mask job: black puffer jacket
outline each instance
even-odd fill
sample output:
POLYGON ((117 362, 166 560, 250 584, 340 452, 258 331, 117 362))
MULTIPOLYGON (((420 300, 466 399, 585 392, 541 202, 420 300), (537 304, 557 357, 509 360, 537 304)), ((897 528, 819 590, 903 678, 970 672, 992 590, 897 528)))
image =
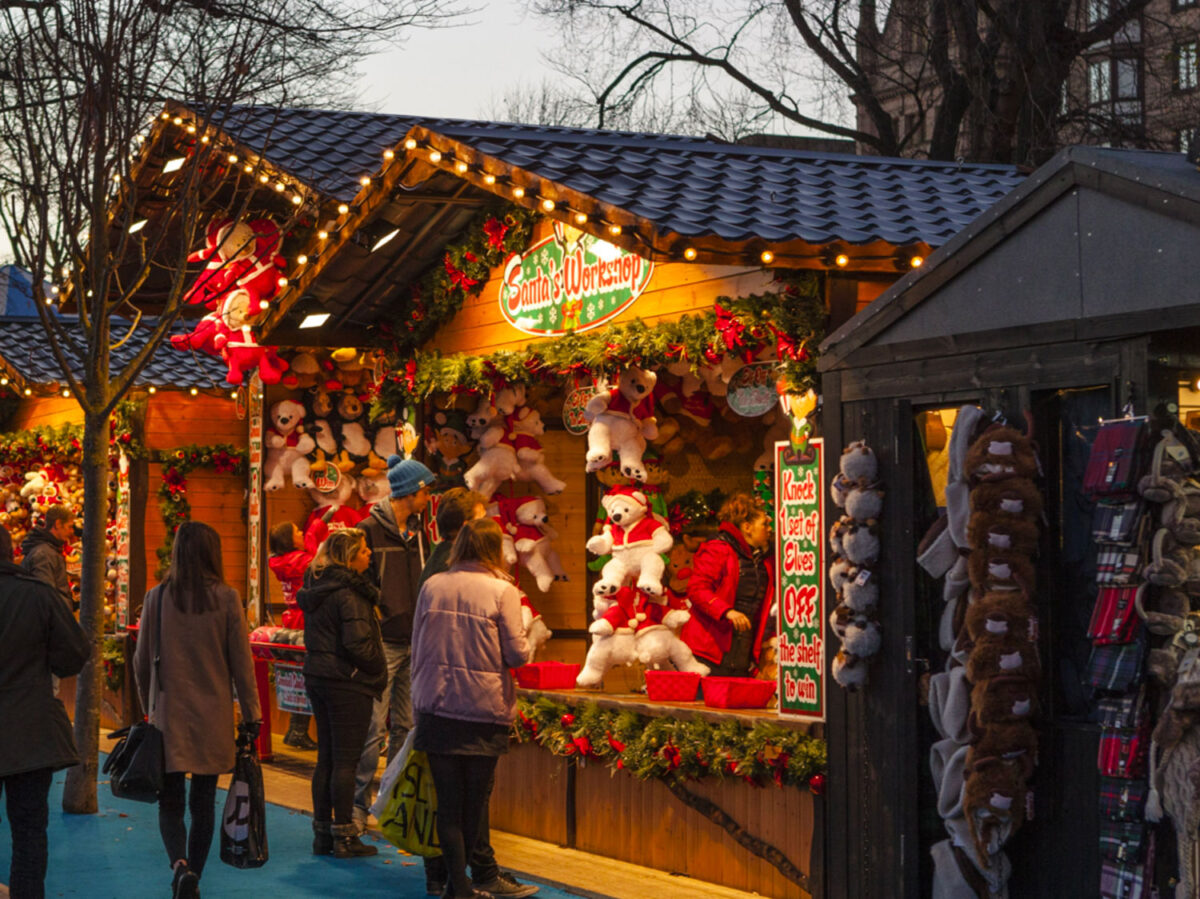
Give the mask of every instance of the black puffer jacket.
POLYGON ((305 586, 297 593, 297 602, 305 614, 305 646, 307 650, 304 671, 306 678, 325 681, 331 685, 366 693, 378 699, 386 683, 386 668, 379 623, 375 608, 379 593, 366 577, 344 567, 330 566, 318 577, 306 576, 305 586))

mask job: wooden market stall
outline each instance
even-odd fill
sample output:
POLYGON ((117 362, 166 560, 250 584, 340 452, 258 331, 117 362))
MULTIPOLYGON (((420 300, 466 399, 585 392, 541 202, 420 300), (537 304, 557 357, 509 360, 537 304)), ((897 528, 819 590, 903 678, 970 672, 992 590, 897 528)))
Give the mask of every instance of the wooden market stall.
MULTIPOLYGON (((886 494, 880 526, 879 615, 883 647, 867 664, 867 682, 856 692, 830 694, 826 893, 830 896, 967 895, 988 885, 1014 896, 1098 895, 1102 884, 1140 878, 1149 851, 1158 867, 1144 879, 1168 895, 1192 853, 1185 842, 1177 849, 1170 824, 1149 828, 1141 807, 1104 799, 1144 792, 1150 727, 1161 721, 1172 683, 1147 674, 1144 649, 1152 649, 1151 670, 1171 656, 1171 635, 1189 613, 1186 598, 1173 625, 1155 617, 1169 592, 1161 568, 1163 538, 1186 557, 1195 552, 1139 474, 1162 475, 1149 465, 1164 428, 1180 436, 1179 481, 1200 462, 1183 426, 1196 424, 1200 299, 1192 259, 1200 240, 1200 171, 1180 155, 1069 147, 859 315, 831 334, 822 345, 826 454, 832 468, 849 442, 864 439, 875 453, 886 494), (1003 572, 988 566, 954 587, 955 554, 994 553, 993 543, 955 537, 955 489, 988 481, 955 468, 955 446, 991 453, 994 438, 971 439, 998 414, 1024 432, 1027 416, 1041 471, 1030 480, 1044 506, 1030 590, 1041 674, 1032 690, 1037 767, 1027 780, 1014 768, 973 766, 984 740, 997 753, 1015 731, 976 717, 965 735, 950 724, 950 684, 966 667, 972 715, 985 715, 988 639, 964 628, 954 616, 987 600, 1003 572), (1147 583, 1139 601, 1155 626, 1146 634, 1137 618, 1117 637, 1100 627, 1106 596, 1120 596, 1147 583), (980 850, 962 819, 1016 831, 980 850), (1143 735, 1142 751, 1109 766, 1104 749, 1143 735), (1145 532, 1114 530, 1102 517, 1128 508, 1145 532), (949 558, 936 564, 939 507, 946 511, 949 558), (1141 709, 1152 718, 1143 728, 1115 708, 1141 709), (1111 455, 1104 449, 1122 433, 1141 437, 1111 455), (1002 772, 982 800, 971 782, 1002 772), (965 789, 950 760, 967 751, 965 789), (1124 459, 1134 460, 1131 485, 1115 475, 1124 459)), ((1169 775, 1159 786, 1168 813, 1194 814, 1196 807, 1172 789, 1169 775)), ((988 514, 982 486, 971 486, 971 516, 988 514)), ((1154 730, 1159 750, 1172 745, 1161 730, 1154 730)), ((1014 761, 1033 750, 1011 746, 1014 761)))

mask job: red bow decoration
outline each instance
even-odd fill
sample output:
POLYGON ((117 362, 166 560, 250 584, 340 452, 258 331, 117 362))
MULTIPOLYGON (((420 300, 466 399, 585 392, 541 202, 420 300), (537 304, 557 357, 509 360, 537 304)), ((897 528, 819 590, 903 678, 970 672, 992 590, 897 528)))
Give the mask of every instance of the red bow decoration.
POLYGON ((585 735, 572 739, 572 744, 576 753, 586 758, 595 757, 592 745, 588 736, 585 735))
POLYGON ((533 736, 537 736, 538 727, 536 721, 530 718, 522 711, 518 710, 520 720, 523 727, 530 732, 533 736))
POLYGON ((606 731, 606 737, 609 745, 619 756, 626 748, 625 744, 615 739, 610 731, 606 731))
POLYGON ((416 380, 417 366, 415 360, 411 359, 406 362, 404 376, 404 381, 409 392, 415 392, 416 386, 416 380))
POLYGON ((488 240, 488 246, 493 249, 503 251, 504 249, 503 239, 508 229, 507 225, 493 217, 484 222, 483 228, 488 240))
POLYGON ((715 326, 727 349, 732 351, 742 346, 744 342, 742 336, 745 330, 745 325, 719 304, 715 304, 716 319, 715 326))
POLYGON ((668 354, 679 358, 680 360, 687 361, 687 357, 686 346, 683 344, 668 344, 668 354))
POLYGON ((668 509, 668 526, 670 533, 677 538, 682 532, 684 527, 688 525, 691 521, 691 517, 680 503, 675 503, 668 509))
POLYGON ((446 253, 444 260, 444 267, 450 278, 453 287, 457 287, 465 291, 478 284, 478 280, 470 277, 464 272, 458 269, 454 264, 449 253, 446 253))
POLYGON ((779 786, 783 786, 783 777, 786 770, 788 761, 790 757, 786 751, 781 751, 774 761, 774 777, 775 783, 779 786))
POLYGON ((660 753, 667 762, 670 772, 675 770, 681 765, 681 752, 673 743, 669 742, 661 749, 660 753))

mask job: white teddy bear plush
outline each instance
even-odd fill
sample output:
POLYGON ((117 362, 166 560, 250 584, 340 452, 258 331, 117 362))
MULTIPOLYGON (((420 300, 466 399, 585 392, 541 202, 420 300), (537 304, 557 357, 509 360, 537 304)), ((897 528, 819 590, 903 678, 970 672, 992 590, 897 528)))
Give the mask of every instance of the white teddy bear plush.
POLYGON ((545 464, 545 456, 539 438, 545 433, 545 426, 540 414, 531 407, 524 406, 516 409, 507 419, 508 434, 505 439, 510 440, 515 449, 518 465, 517 479, 534 482, 548 495, 560 494, 567 485, 552 474, 545 464))
POLYGON ((616 387, 595 394, 585 407, 584 416, 589 421, 587 462, 586 471, 597 471, 611 464, 614 449, 619 454, 622 474, 643 483, 648 475, 641 461, 646 448, 646 441, 656 439, 658 432, 654 409, 653 390, 657 380, 655 373, 632 367, 621 372, 616 387))
POLYGON ((24 475, 26 482, 21 488, 19 492, 23 499, 31 500, 43 494, 44 490, 50 482, 50 476, 47 470, 43 468, 35 471, 28 472, 24 475))
POLYGON ((589 627, 592 637, 592 644, 588 650, 583 667, 577 677, 576 685, 581 688, 594 688, 600 685, 607 670, 621 664, 630 664, 637 659, 637 649, 635 639, 635 628, 646 617, 638 618, 638 592, 630 587, 624 587, 617 592, 608 605, 608 610, 589 627))
POLYGON ((668 666, 676 670, 704 675, 709 674, 709 667, 696 659, 690 647, 679 638, 679 631, 690 618, 690 612, 681 606, 673 608, 664 603, 648 602, 644 604, 646 618, 635 631, 635 648, 638 660, 647 668, 656 669, 668 666))
POLYGON ((600 501, 609 517, 601 533, 590 538, 585 547, 595 555, 611 554, 612 558, 606 563, 592 591, 598 598, 615 594, 631 576, 637 578, 638 590, 659 597, 663 592, 662 578, 665 566, 662 554, 670 551, 674 542, 667 525, 660 519, 650 514, 648 499, 644 493, 631 487, 615 486, 600 501))
POLYGON ((265 438, 266 447, 265 466, 267 480, 264 484, 265 490, 278 490, 285 486, 285 474, 290 474, 293 486, 305 489, 313 486, 310 476, 310 465, 305 457, 316 448, 313 439, 305 433, 302 424, 305 414, 304 406, 291 400, 282 400, 272 405, 270 411, 272 426, 267 430, 265 438))
MULTIPOLYGON (((506 432, 506 417, 490 398, 483 397, 476 409, 466 417, 472 438, 477 441, 478 460, 464 475, 466 487, 490 498, 504 482, 519 476, 521 469, 514 447, 509 443, 502 442, 506 432)), ((499 391, 495 401, 504 401, 512 395, 512 391, 499 391)))
POLYGON ((507 524, 505 529, 512 537, 519 562, 534 578, 540 591, 547 592, 555 580, 567 580, 567 575, 559 557, 551 542, 559 536, 549 524, 547 511, 543 499, 531 496, 524 496, 505 501, 507 524))

